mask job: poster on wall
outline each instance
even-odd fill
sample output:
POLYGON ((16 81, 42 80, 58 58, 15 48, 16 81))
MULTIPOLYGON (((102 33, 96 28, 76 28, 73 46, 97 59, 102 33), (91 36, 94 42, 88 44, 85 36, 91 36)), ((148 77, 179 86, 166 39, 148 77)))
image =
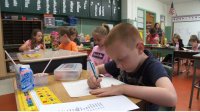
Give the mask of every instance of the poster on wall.
POLYGON ((165 16, 164 15, 160 15, 160 26, 163 31, 165 31, 165 16))

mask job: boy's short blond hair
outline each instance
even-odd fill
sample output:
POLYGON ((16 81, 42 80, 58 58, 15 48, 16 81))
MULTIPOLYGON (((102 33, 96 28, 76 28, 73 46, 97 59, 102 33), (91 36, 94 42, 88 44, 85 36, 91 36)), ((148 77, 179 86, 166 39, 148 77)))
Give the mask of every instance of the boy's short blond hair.
POLYGON ((121 42, 126 44, 127 46, 127 47, 131 48, 135 48, 134 47, 137 43, 137 42, 142 40, 138 31, 132 24, 126 23, 121 23, 117 25, 110 31, 110 32, 107 37, 104 43, 105 47, 107 47, 111 45, 111 44, 117 40, 121 42))

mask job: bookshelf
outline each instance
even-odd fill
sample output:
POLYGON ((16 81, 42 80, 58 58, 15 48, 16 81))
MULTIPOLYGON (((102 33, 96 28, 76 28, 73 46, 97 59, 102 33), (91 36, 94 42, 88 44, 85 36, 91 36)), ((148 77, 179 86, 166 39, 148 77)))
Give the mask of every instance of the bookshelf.
POLYGON ((17 20, 7 20, 3 19, 2 21, 3 33, 3 39, 4 45, 22 44, 23 44, 23 41, 25 41, 29 39, 30 39, 32 30, 35 29, 42 29, 42 21, 39 20, 35 21, 29 21, 25 20, 27 21, 17 20))
MULTIPOLYGON (((41 20, 24 20, 26 21, 20 20, 11 20, 3 19, 2 22, 2 35, 3 33, 2 40, 2 44, 4 49, 6 50, 15 57, 13 53, 19 52, 18 49, 24 42, 25 41, 31 38, 31 34, 33 29, 41 29, 42 31, 42 25, 43 25, 41 20)), ((6 58, 8 57, 4 54, 4 59, 3 57, 5 64, 7 73, 9 73, 11 72, 10 69, 9 69, 12 64, 10 60, 6 58)), ((16 57, 15 60, 16 61, 18 61, 16 57)))

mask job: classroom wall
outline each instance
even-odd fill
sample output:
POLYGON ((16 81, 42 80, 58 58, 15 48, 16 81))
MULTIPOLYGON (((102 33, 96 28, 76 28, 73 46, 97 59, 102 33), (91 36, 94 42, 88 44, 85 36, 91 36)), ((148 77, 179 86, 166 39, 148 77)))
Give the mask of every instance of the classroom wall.
POLYGON ((127 10, 127 14, 122 14, 122 19, 129 19, 136 20, 137 18, 137 9, 139 8, 144 9, 148 11, 156 13, 156 22, 160 22, 160 15, 165 15, 166 18, 167 14, 167 5, 157 0, 124 0, 126 1, 122 0, 122 12, 126 12, 123 10, 127 10), (127 8, 124 7, 127 6, 127 8))
MULTIPOLYGON (((185 15, 191 15, 200 14, 200 1, 198 0, 194 1, 192 1, 181 3, 174 3, 174 7, 176 11, 178 16, 185 15)), ((171 25, 171 16, 168 16, 167 21, 167 23, 170 27, 171 25)), ((167 11, 169 11, 171 4, 167 6, 167 11)))
POLYGON ((83 33, 84 35, 89 34, 91 36, 92 31, 98 26, 102 25, 102 23, 111 24, 117 24, 114 22, 99 20, 85 19, 79 19, 78 22, 77 27, 76 27, 78 31, 78 33, 83 33))

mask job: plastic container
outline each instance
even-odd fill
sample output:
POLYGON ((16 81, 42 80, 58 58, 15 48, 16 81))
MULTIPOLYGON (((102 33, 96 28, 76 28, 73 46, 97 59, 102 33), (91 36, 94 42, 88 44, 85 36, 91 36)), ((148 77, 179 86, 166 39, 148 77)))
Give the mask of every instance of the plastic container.
POLYGON ((54 75, 56 80, 67 81, 75 80, 79 79, 80 75, 82 71, 82 64, 78 63, 68 63, 66 64, 62 64, 57 68, 54 70, 54 75))
POLYGON ((70 27, 71 26, 75 26, 77 23, 78 19, 74 17, 68 17, 67 21, 70 27))
POLYGON ((50 74, 46 73, 38 73, 33 75, 34 79, 34 82, 35 86, 46 86, 48 83, 48 75, 50 74))

